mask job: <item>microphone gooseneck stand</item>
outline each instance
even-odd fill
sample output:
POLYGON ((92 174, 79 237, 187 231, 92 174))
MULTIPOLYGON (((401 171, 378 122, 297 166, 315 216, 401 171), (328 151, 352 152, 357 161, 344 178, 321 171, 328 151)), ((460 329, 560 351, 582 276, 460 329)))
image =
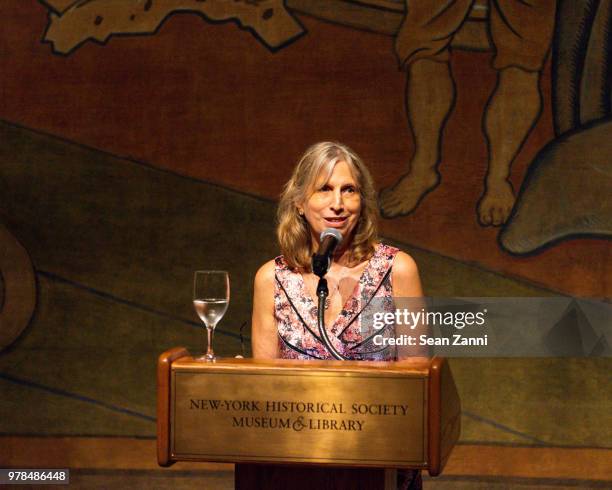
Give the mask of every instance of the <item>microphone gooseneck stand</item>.
POLYGON ((316 253, 312 254, 312 271, 319 279, 316 293, 318 298, 318 327, 321 339, 330 354, 337 360, 348 360, 349 358, 341 354, 332 344, 329 338, 325 325, 324 317, 326 300, 329 294, 327 281, 324 277, 327 273, 331 265, 331 258, 336 247, 341 243, 343 238, 341 233, 337 229, 327 228, 320 234, 320 246, 316 253))
POLYGON ((318 328, 322 340, 331 355, 338 360, 348 360, 349 358, 345 357, 333 346, 329 338, 325 325, 324 315, 325 313, 325 305, 329 292, 326 279, 321 275, 319 278, 317 289, 318 305, 318 328))

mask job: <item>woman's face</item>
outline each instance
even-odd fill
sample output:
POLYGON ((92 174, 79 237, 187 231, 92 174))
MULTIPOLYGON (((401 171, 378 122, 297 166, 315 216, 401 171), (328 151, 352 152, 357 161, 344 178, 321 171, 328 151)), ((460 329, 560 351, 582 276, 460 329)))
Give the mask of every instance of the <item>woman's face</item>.
POLYGON ((345 241, 349 238, 356 226, 361 214, 361 199, 357 183, 354 178, 348 165, 345 161, 340 161, 335 164, 332 174, 326 182, 323 176, 317 180, 311 195, 307 199, 298 209, 304 216, 310 227, 313 244, 318 244, 321 232, 328 228, 335 228, 342 234, 345 241))

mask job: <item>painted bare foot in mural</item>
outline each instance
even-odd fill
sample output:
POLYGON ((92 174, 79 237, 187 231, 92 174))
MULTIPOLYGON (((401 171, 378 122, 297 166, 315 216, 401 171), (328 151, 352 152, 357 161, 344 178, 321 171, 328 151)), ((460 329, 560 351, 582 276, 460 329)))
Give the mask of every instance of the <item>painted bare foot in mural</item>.
POLYGON ((383 217, 390 218, 409 214, 414 211, 422 199, 438 185, 440 179, 437 169, 440 158, 440 148, 443 128, 453 106, 455 94, 455 88, 448 63, 425 59, 421 59, 408 66, 406 89, 406 111, 414 138, 415 150, 408 173, 401 177, 395 185, 382 191, 380 197, 380 210, 383 217))
POLYGON ((489 152, 489 159, 485 190, 477 208, 478 221, 484 226, 501 226, 507 221, 515 201, 513 189, 508 180, 513 162, 538 119, 541 109, 541 96, 539 90, 539 72, 530 72, 514 66, 499 71, 497 85, 487 105, 484 117, 484 126, 489 152))
POLYGON ((502 180, 494 183, 488 183, 483 195, 480 200, 477 207, 478 219, 481 225, 486 226, 500 226, 507 221, 515 202, 515 195, 511 184, 506 180, 502 180))
POLYGON ((380 208, 382 216, 388 218, 392 218, 397 216, 410 214, 418 205, 423 198, 439 184, 440 178, 438 173, 434 168, 429 171, 423 172, 410 172, 402 177, 393 187, 383 190, 380 196, 380 208))

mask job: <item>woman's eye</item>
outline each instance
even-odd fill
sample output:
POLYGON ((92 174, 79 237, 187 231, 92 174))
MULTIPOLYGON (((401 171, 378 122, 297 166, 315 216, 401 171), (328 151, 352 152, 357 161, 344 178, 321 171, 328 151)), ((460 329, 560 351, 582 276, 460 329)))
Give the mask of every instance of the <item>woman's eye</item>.
POLYGON ((323 185, 319 190, 319 192, 327 192, 331 190, 331 187, 328 185, 323 185))
POLYGON ((344 192, 351 194, 356 192, 356 188, 352 186, 348 186, 343 189, 344 192))

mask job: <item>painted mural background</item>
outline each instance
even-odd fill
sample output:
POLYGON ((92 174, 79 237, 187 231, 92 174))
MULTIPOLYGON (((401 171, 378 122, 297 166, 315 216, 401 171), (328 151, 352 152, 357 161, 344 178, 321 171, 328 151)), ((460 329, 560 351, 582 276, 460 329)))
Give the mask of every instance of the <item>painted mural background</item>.
MULTIPOLYGON (((610 130, 610 29, 612 1, 536 1, 533 16, 510 0, 438 2, 439 11, 412 11, 400 0, 341 1, 275 0, 4 1, 1 5, 0 56, 4 65, 0 77, 0 335, 1 433, 8 434, 155 436, 155 359, 161 351, 179 344, 198 351, 205 340, 191 304, 192 271, 208 267, 230 270, 233 300, 216 338, 221 355, 242 354, 241 332, 248 343, 252 282, 257 266, 277 254, 273 233, 275 201, 299 154, 313 142, 331 139, 351 145, 369 165, 381 191, 382 235, 416 257, 428 296, 612 296, 610 130)), ((560 446, 611 447, 610 362, 606 359, 456 360, 452 361, 464 409, 462 442, 560 446)))

